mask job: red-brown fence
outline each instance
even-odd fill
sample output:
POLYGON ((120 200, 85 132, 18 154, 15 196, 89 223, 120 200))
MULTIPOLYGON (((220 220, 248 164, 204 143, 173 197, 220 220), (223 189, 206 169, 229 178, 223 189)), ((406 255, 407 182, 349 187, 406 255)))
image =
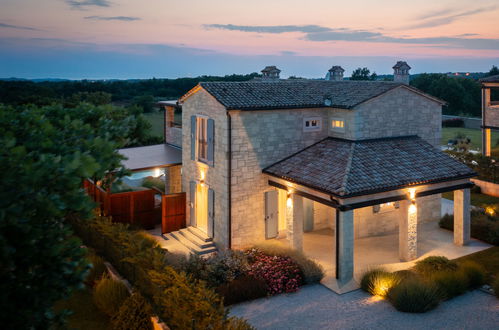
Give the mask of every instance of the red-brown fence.
POLYGON ((185 227, 185 193, 162 195, 162 207, 155 207, 155 195, 158 191, 151 189, 118 193, 111 193, 104 190, 89 179, 84 181, 84 187, 87 193, 97 204, 101 215, 111 217, 114 222, 118 222, 139 225, 146 229, 152 229, 158 223, 162 224, 162 233, 166 233, 180 229, 185 227))

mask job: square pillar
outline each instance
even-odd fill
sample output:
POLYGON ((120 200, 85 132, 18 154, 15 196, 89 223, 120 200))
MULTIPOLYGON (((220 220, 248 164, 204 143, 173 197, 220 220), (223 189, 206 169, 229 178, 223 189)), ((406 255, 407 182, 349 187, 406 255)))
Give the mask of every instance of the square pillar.
POLYGON ((460 246, 466 245, 470 239, 470 226, 471 218, 470 195, 470 189, 462 189, 460 190, 455 190, 454 193, 454 244, 460 246))
POLYGON ((301 251, 303 250, 303 214, 304 216, 303 207, 303 198, 300 196, 295 194, 291 194, 287 201, 286 215, 287 229, 287 237, 291 248, 301 251))
POLYGON ((352 280, 354 272, 354 232, 353 209, 348 211, 337 211, 336 216, 336 240, 337 238, 336 247, 336 276, 339 282, 343 284, 352 280))
POLYGON ((482 131, 482 154, 485 156, 490 156, 491 154, 491 129, 487 128, 483 128, 482 131))
POLYGON ((400 260, 405 262, 413 260, 417 258, 417 228, 418 220, 417 199, 415 203, 409 200, 401 201, 401 215, 399 223, 399 256, 400 260))

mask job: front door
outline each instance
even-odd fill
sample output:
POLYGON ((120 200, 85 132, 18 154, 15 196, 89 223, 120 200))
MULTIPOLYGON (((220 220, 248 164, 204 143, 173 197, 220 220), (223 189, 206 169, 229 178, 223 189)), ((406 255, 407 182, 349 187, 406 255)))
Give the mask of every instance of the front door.
POLYGON ((278 191, 274 190, 273 191, 265 192, 265 230, 266 238, 268 239, 277 237, 278 233, 278 191))
POLYGON ((208 187, 204 184, 196 184, 196 190, 195 205, 196 227, 199 228, 202 232, 208 233, 208 187))

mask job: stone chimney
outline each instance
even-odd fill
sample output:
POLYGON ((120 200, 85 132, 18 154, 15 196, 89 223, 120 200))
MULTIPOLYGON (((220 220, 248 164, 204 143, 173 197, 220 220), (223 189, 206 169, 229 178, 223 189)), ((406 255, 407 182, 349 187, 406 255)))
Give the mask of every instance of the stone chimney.
POLYGON ((262 71, 261 69, 262 76, 262 80, 278 80, 280 79, 279 75, 281 71, 275 66, 266 66, 262 71))
POLYGON ((329 69, 327 74, 326 75, 325 80, 338 81, 342 81, 343 79, 343 75, 345 70, 340 66, 334 66, 330 69, 329 69))
POLYGON ((404 61, 399 61, 393 66, 394 72, 394 82, 398 82, 409 85, 409 70, 412 68, 404 61))

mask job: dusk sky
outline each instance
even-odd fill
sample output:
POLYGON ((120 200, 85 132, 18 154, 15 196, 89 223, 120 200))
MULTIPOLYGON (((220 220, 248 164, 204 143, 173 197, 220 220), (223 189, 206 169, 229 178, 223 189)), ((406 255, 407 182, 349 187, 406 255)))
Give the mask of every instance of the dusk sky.
POLYGON ((379 74, 393 73, 391 67, 398 60, 406 60, 413 68, 412 72, 487 71, 494 65, 499 65, 499 0, 429 0, 407 1, 402 0, 344 1, 322 0, 190 0, 0 0, 0 77, 93 79, 116 78, 169 78, 204 75, 222 75, 234 73, 249 73, 261 70, 266 65, 277 65, 282 71, 282 76, 322 77, 333 64, 345 67, 347 77, 356 67, 365 66, 379 74))

